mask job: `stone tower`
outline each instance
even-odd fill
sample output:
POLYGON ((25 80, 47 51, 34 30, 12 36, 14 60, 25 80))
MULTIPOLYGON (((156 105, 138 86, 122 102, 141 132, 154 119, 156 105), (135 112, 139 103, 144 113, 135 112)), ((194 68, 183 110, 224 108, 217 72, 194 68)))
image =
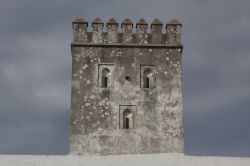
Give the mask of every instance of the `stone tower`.
POLYGON ((118 31, 119 25, 113 17, 105 24, 101 19, 97 18, 92 22, 92 32, 87 32, 89 23, 82 18, 77 18, 73 23, 73 41, 71 45, 72 57, 72 85, 71 108, 70 139, 70 154, 86 155, 99 154, 103 155, 112 154, 160 153, 165 152, 183 152, 184 143, 183 138, 182 104, 181 67, 181 56, 183 47, 181 43, 181 30, 182 24, 178 21, 174 19, 168 22, 165 27, 167 33, 162 33, 163 23, 156 18, 149 27, 152 32, 148 33, 148 23, 142 18, 134 25, 127 17, 121 24, 121 32, 118 31), (104 25, 108 31, 104 32, 104 25), (135 27, 135 33, 132 31, 135 27))

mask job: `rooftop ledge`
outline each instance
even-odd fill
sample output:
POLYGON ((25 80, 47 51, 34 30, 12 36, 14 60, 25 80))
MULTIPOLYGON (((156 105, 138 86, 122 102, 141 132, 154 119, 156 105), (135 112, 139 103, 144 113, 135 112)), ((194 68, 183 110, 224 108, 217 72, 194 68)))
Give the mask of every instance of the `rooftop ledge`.
POLYGON ((173 45, 175 44, 147 44, 131 43, 109 43, 111 44, 107 43, 88 43, 76 42, 72 42, 71 45, 71 47, 128 47, 132 48, 135 47, 142 48, 140 47, 153 48, 178 48, 182 50, 183 49, 183 45, 181 44, 173 45))

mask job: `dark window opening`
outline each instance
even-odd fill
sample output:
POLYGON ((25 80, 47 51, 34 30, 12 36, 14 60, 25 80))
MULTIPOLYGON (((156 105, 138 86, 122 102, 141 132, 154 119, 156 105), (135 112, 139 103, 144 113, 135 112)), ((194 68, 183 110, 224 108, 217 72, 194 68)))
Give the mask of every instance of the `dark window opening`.
POLYGON ((124 109, 123 116, 123 129, 128 129, 133 128, 132 114, 131 110, 127 109, 125 111, 124 109))
POLYGON ((128 76, 125 76, 125 80, 129 81, 130 83, 131 79, 129 76, 128 76))
POLYGON ((149 88, 149 77, 147 77, 146 76, 145 80, 144 84, 145 82, 144 88, 149 88))
POLYGON ((142 78, 143 84, 142 83, 143 87, 144 88, 152 88, 154 84, 153 78, 153 74, 151 69, 150 68, 146 68, 143 72, 143 80, 142 78))
POLYGON ((106 77, 104 77, 104 87, 107 87, 108 85, 108 78, 106 77))
POLYGON ((126 118, 125 127, 125 129, 129 129, 129 118, 126 118))
POLYGON ((110 87, 111 82, 110 81, 110 70, 108 68, 104 68, 102 71, 101 86, 105 88, 110 87))

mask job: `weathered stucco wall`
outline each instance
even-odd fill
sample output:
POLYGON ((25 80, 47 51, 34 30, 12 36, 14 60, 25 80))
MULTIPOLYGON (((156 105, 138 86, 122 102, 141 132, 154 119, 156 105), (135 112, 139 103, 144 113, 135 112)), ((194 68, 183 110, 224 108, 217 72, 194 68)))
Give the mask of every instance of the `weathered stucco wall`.
POLYGON ((168 165, 175 166, 250 166, 250 158, 228 157, 222 157, 190 156, 186 156, 182 154, 168 153, 170 154, 164 154, 130 155, 121 155, 99 156, 65 156, 18 156, 14 155, 10 156, 6 155, 0 155, 0 166, 118 166, 116 165, 123 166, 150 166, 154 165, 159 166, 164 166, 168 165))
MULTIPOLYGON (((116 32, 117 24, 113 18, 107 24, 108 32, 103 34, 102 30, 103 24, 100 19, 96 19, 92 24, 93 28, 93 33, 80 33, 87 36, 87 41, 80 40, 72 43, 72 86, 71 109, 71 121, 70 154, 122 154, 145 153, 178 152, 183 152, 183 145, 182 101, 181 82, 181 58, 182 46, 177 42, 166 44, 167 40, 172 37, 167 37, 159 32, 159 26, 162 27, 161 21, 155 22, 157 26, 151 25, 152 33, 146 34, 147 23, 142 19, 136 24, 137 30, 136 34, 124 33, 120 33, 116 32), (129 122, 130 129, 124 129, 124 112, 127 108, 131 111, 129 122), (107 82, 108 86, 103 88, 103 69, 108 70, 107 82), (144 76, 147 75, 149 84, 147 88, 144 76), (156 32, 158 36, 163 40, 157 40, 159 37, 154 37, 156 32), (124 38, 126 38, 126 44, 122 43, 124 38), (132 39, 130 44, 128 38, 132 39)), ((81 24, 77 23, 73 25, 74 32, 79 31, 79 27, 83 26, 87 23, 82 20, 81 24)), ((122 27, 130 25, 128 19, 126 24, 122 24, 122 27)), ((75 40, 80 37, 74 36, 75 40)), ((176 41, 181 38, 175 38, 176 41)))

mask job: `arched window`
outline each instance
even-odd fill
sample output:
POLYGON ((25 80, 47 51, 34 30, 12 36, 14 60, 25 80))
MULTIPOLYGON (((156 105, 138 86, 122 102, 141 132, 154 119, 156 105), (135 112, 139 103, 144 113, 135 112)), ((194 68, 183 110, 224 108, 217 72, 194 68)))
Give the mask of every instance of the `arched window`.
POLYGON ((150 68, 146 68, 143 72, 143 88, 148 88, 152 87, 153 83, 153 79, 152 72, 150 68))
POLYGON ((106 87, 105 88, 110 86, 110 70, 108 68, 104 68, 102 71, 102 87, 106 87))
POLYGON ((129 129, 133 128, 132 114, 131 110, 127 109, 125 111, 124 109, 123 116, 123 129, 129 129))

